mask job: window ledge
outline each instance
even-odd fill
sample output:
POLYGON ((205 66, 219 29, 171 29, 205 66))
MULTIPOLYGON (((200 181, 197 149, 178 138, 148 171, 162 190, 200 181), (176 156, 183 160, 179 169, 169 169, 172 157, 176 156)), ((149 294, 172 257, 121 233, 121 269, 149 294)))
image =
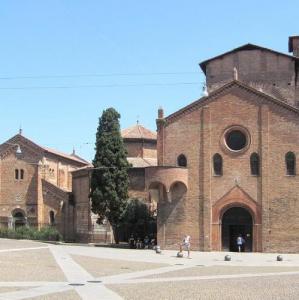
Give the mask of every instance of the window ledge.
POLYGON ((296 175, 297 174, 292 175, 288 174, 284 175, 287 177, 295 177, 296 175))
POLYGON ((221 175, 213 174, 213 177, 222 177, 224 175, 221 175))

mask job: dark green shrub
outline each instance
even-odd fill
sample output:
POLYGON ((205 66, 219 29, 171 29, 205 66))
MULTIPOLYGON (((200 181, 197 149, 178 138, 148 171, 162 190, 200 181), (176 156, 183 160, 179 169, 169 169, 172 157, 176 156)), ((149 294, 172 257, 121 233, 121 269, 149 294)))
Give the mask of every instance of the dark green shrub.
POLYGON ((0 228, 0 238, 22 239, 40 240, 47 241, 57 241, 62 240, 62 236, 61 235, 56 228, 52 227, 42 227, 39 231, 37 228, 33 227, 22 226, 15 229, 5 228, 0 228))
POLYGON ((39 238, 37 239, 48 241, 58 241, 62 239, 62 238, 59 232, 53 227, 42 227, 38 233, 39 233, 39 238))

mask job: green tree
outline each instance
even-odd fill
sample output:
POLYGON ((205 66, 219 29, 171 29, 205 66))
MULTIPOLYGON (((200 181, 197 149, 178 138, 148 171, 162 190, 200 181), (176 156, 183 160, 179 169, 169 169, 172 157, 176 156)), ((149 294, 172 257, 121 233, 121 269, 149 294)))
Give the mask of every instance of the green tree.
POLYGON ((95 150, 96 150, 95 156, 93 161, 94 169, 91 178, 91 188, 92 210, 94 213, 98 214, 99 218, 98 221, 101 222, 105 219, 107 219, 112 227, 114 235, 115 242, 119 243, 117 229, 120 224, 121 218, 127 205, 129 181, 128 172, 129 164, 126 158, 126 152, 121 135, 119 122, 120 114, 113 108, 109 108, 104 110, 102 115, 99 119, 99 125, 97 129, 95 150))
POLYGON ((156 219, 150 211, 147 205, 142 201, 137 198, 133 198, 128 200, 127 206, 122 217, 122 229, 126 231, 125 240, 128 240, 130 235, 133 234, 137 237, 144 238, 146 235, 155 237, 156 233, 156 219))

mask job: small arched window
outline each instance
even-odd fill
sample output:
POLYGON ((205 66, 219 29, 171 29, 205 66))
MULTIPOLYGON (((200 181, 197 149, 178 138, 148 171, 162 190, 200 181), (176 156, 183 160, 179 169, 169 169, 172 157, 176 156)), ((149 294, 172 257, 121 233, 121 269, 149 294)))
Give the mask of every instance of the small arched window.
POLYGON ((285 156, 286 170, 286 174, 289 175, 295 175, 296 173, 296 157, 294 153, 292 152, 287 152, 285 156))
POLYGON ((18 180, 19 178, 19 170, 17 169, 15 169, 15 179, 18 180))
POLYGON ((20 179, 23 180, 24 178, 24 171, 22 168, 20 171, 20 179))
POLYGON ((214 175, 221 176, 223 173, 223 162, 222 158, 220 154, 216 153, 213 157, 213 163, 214 175))
POLYGON ((260 162, 259 155, 256 153, 252 153, 250 157, 250 161, 251 175, 258 176, 260 175, 260 162))
POLYGON ((185 155, 183 154, 182 154, 178 156, 177 161, 177 165, 182 167, 186 167, 187 165, 187 159, 185 155))
POLYGON ((54 225, 55 221, 55 216, 54 211, 51 210, 49 213, 50 223, 50 225, 54 225))

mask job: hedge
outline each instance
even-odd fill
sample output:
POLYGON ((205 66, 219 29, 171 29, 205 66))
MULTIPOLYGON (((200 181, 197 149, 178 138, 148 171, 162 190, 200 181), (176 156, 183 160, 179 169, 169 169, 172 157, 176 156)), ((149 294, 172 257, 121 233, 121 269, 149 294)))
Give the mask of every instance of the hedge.
POLYGON ((0 228, 0 238, 22 239, 38 240, 49 241, 58 241, 62 239, 62 237, 60 233, 53 227, 42 227, 39 231, 37 228, 31 227, 22 226, 15 229, 5 228, 0 228))

